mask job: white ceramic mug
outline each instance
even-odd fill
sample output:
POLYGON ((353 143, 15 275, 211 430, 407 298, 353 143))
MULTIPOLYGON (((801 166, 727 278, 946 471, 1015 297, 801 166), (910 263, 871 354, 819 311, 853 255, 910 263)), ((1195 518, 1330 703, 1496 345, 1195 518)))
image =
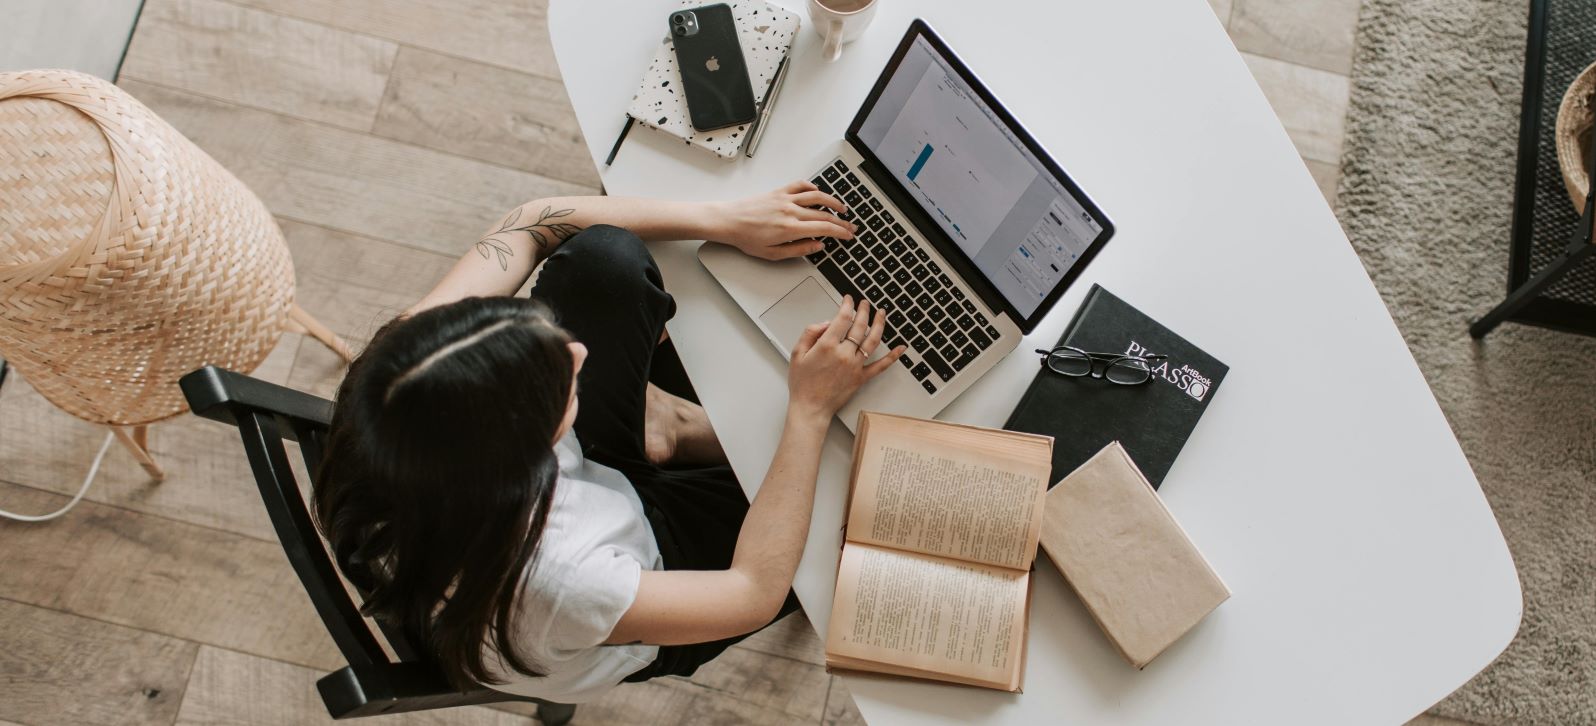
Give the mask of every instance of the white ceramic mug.
POLYGON ((878 0, 809 0, 809 14, 817 31, 824 41, 823 53, 829 63, 840 58, 842 44, 858 38, 873 19, 878 0))

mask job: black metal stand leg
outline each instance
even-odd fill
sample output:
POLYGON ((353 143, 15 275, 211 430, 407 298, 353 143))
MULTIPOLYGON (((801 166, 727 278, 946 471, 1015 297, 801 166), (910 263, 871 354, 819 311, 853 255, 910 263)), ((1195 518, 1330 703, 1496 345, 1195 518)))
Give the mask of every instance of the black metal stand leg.
MULTIPOLYGON (((1548 265, 1517 288, 1510 291, 1506 299, 1481 318, 1471 323, 1469 333, 1475 339, 1481 338, 1539 296, 1556 281, 1596 251, 1596 184, 1592 184, 1586 194, 1581 209, 1581 214, 1560 259, 1548 265)), ((1518 198, 1522 199, 1525 193, 1524 159, 1535 152, 1535 146, 1527 131, 1532 128, 1533 113, 1538 113, 1538 102, 1532 105, 1529 88, 1540 86, 1543 68, 1533 67, 1532 59, 1545 57, 1544 42, 1547 0, 1532 0, 1530 23, 1532 27, 1526 59, 1525 86, 1526 100, 1521 123, 1520 174, 1518 198)), ((1589 179, 1596 180, 1596 142, 1589 146, 1585 163, 1589 179)), ((1528 264, 1529 249, 1527 243, 1522 249, 1524 264, 1528 264)), ((1590 103, 1596 106, 1596 92, 1592 92, 1590 103)), ((1515 229, 1518 225, 1519 209, 1515 208, 1515 229)), ((1515 256, 1520 253, 1515 244, 1515 256)))
POLYGON ((559 704, 547 702, 539 702, 537 709, 537 719, 546 726, 563 726, 572 720, 576 708, 575 704, 559 704))
POLYGON ((1479 319, 1470 324, 1469 331, 1472 338, 1480 339, 1535 298, 1564 274, 1588 257, 1595 248, 1589 244, 1584 244, 1566 254, 1563 259, 1551 264, 1509 294, 1505 300, 1479 319))

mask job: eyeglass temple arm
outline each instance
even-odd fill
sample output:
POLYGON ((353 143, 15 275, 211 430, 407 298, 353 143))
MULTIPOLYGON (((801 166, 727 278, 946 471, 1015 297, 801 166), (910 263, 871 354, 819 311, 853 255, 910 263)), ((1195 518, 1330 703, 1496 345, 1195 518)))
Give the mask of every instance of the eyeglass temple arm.
MULTIPOLYGON (((1123 358, 1166 359, 1168 356, 1164 354, 1148 354, 1146 355, 1121 355, 1116 357, 1123 358)), ((1055 349, 1035 349, 1036 354, 1050 355, 1055 349)), ((1109 356, 1112 354, 1096 354, 1088 353, 1088 356, 1109 356)))

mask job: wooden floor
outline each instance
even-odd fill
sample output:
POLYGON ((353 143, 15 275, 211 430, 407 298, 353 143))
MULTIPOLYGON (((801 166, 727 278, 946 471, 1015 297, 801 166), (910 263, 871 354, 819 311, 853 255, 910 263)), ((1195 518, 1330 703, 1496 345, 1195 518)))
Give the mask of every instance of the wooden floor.
MULTIPOLYGON (((542 195, 596 193, 599 179, 585 152, 549 46, 543 0, 147 0, 123 69, 121 84, 220 161, 262 197, 281 223, 293 252, 301 304, 358 346, 382 323, 423 294, 488 225, 514 204, 542 195)), ((124 452, 114 449, 87 501, 62 520, 42 525, 0 524, 0 723, 314 723, 326 720, 312 681, 341 664, 271 534, 233 430, 185 416, 153 428, 150 445, 171 476, 154 485, 124 452)), ((844 685, 823 671, 817 638, 800 614, 735 648, 693 678, 626 686, 578 710, 577 723, 848 723, 860 721, 844 685)), ((1335 188, 1358 0, 1211 0, 1328 196, 1335 188)), ((15 374, 0 391, 0 507, 28 511, 53 510, 75 489, 104 432, 54 410, 15 374)), ((319 344, 286 334, 256 376, 327 395, 342 374, 337 359, 319 344)), ((394 718, 384 723, 526 723, 526 717, 484 707, 394 718)))

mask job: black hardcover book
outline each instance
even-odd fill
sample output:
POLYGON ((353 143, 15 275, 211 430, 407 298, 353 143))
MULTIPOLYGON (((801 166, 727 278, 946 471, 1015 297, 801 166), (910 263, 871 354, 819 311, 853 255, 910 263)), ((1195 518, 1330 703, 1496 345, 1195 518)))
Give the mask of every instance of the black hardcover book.
POLYGON ((1051 482, 1057 482, 1112 441, 1119 441, 1156 489, 1161 483, 1227 373, 1228 367, 1100 286, 1094 285, 1058 343, 1094 353, 1168 356, 1153 362, 1153 379, 1141 385, 1119 385, 1100 378, 1064 376, 1042 367, 1003 428, 1054 436, 1051 482))

